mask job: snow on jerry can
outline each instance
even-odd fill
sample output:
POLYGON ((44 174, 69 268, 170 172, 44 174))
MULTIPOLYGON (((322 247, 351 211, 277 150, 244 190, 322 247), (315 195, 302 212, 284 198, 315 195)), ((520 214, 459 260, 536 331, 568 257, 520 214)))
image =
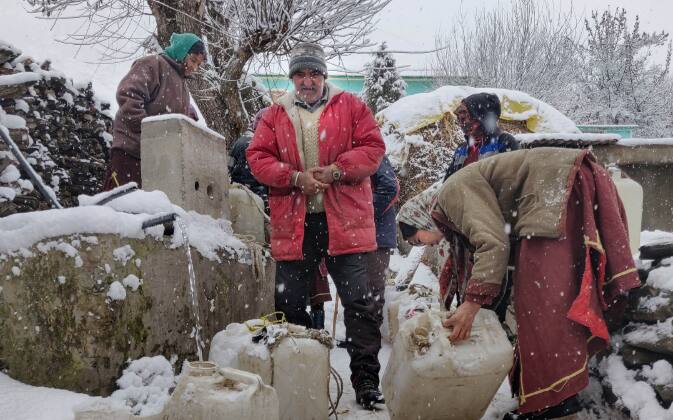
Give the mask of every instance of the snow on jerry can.
POLYGON ((229 190, 229 195, 230 217, 232 224, 232 228, 236 234, 253 236, 256 242, 261 243, 265 243, 265 232, 264 203, 262 199, 251 191, 240 184, 232 183, 229 190))
POLYGON ((470 339, 453 344, 447 339, 452 330, 442 327, 440 314, 437 310, 416 315, 402 324, 395 338, 392 351, 383 379, 382 386, 391 420, 410 419, 433 420, 446 419, 475 420, 481 418, 513 364, 513 349, 494 311, 480 309, 475 318, 470 339))
POLYGON ((264 382, 275 388, 280 402, 280 420, 310 420, 327 418, 329 403, 328 395, 329 389, 329 348, 314 339, 301 337, 301 332, 306 331, 301 327, 290 324, 286 327, 270 326, 274 328, 287 328, 290 332, 268 347, 264 344, 252 342, 253 333, 243 324, 232 323, 224 330, 215 335, 211 344, 210 359, 220 364, 255 373, 261 376, 264 382), (297 337, 293 332, 300 332, 297 337))
POLYGON ((433 305, 436 309, 439 305, 437 295, 431 290, 421 285, 411 284, 407 289, 392 296, 392 299, 387 301, 386 307, 387 309, 388 333, 389 341, 393 342, 401 324, 416 313, 429 310, 433 305))
POLYGON ((622 201, 626 212, 630 247, 632 254, 636 254, 640 245, 640 238, 642 221, 643 205, 643 190, 642 186, 632 179, 624 176, 621 170, 615 166, 611 166, 607 168, 617 189, 618 194, 622 201))

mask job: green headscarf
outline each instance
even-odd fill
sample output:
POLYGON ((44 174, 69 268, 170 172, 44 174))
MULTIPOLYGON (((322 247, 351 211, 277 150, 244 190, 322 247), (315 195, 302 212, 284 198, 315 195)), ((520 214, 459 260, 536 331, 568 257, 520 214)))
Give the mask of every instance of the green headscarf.
POLYGON ((202 40, 196 35, 192 33, 173 33, 170 38, 170 45, 163 51, 166 55, 178 62, 182 62, 185 58, 190 50, 196 43, 202 40))

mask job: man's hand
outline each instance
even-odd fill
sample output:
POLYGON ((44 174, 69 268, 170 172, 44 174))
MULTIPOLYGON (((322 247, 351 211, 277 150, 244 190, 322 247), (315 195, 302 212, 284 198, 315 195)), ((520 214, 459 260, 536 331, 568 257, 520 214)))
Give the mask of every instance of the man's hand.
POLYGON ((309 170, 313 175, 314 178, 319 181, 326 184, 330 184, 334 182, 334 178, 333 173, 340 170, 335 164, 330 164, 332 165, 312 168, 309 170))
POLYGON ((472 302, 464 302, 457 308, 456 312, 442 323, 445 328, 453 327, 453 331, 449 339, 452 342, 464 340, 470 337, 473 322, 476 315, 481 306, 479 304, 472 302))
POLYGON ((296 186, 301 190, 304 195, 314 195, 318 194, 322 192, 330 185, 322 182, 321 182, 315 178, 311 170, 305 172, 299 172, 296 179, 296 186))

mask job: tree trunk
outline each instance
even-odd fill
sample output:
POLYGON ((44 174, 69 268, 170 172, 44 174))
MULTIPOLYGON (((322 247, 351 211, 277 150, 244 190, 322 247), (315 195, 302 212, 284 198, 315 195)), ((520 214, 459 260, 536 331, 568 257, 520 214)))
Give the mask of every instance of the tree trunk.
MULTIPOLYGON (((220 77, 219 86, 214 86, 199 73, 188 83, 190 91, 206 121, 209 127, 224 136, 229 146, 238 138, 245 129, 247 124, 247 113, 241 99, 238 82, 243 74, 244 66, 251 57, 251 52, 243 51, 238 51, 224 65, 213 57, 215 66, 211 70, 216 72, 220 77)), ((203 17, 203 0, 162 0, 168 7, 151 0, 147 0, 157 24, 157 37, 160 44, 165 47, 169 44, 170 35, 174 32, 192 32, 202 37, 207 26, 202 23, 203 17)), ((215 31, 209 31, 208 38, 211 44, 221 41, 215 31)))

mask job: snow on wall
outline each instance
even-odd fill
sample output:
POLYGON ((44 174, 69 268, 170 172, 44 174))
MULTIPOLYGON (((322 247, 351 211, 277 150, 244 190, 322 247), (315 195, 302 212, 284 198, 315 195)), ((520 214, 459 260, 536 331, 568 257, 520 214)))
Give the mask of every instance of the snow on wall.
POLYGON ((177 119, 183 120, 195 127, 199 128, 205 131, 215 137, 224 141, 224 137, 220 134, 206 126, 204 120, 195 121, 191 118, 182 114, 162 114, 159 115, 147 117, 142 120, 144 122, 149 122, 164 121, 168 120, 177 119))
POLYGON ((0 75, 0 86, 5 85, 13 85, 34 82, 38 81, 43 78, 42 72, 32 73, 33 72, 27 73, 20 73, 8 75, 0 75))
POLYGON ((515 137, 520 143, 525 144, 545 140, 558 140, 571 141, 594 142, 619 141, 622 138, 616 134, 577 133, 523 133, 521 134, 515 134, 515 137))
MULTIPOLYGON (((123 237, 142 239, 148 235, 162 239, 163 231, 161 226, 148 228, 144 232, 141 224, 149 219, 172 212, 176 213, 185 225, 190 245, 199 251, 203 256, 212 260, 219 261, 217 250, 223 250, 230 254, 242 256, 247 246, 235 236, 228 220, 217 219, 191 211, 187 212, 181 208, 172 204, 162 191, 147 192, 138 190, 111 201, 104 206, 90 205, 110 195, 110 191, 93 196, 80 196, 81 207, 19 213, 0 219, 0 254, 23 252, 37 243, 52 238, 83 233, 90 234, 116 234, 123 237)), ((180 224, 177 224, 170 246, 176 248, 184 245, 180 224)), ((123 186, 111 192, 118 191, 123 186)))
POLYGON ((623 139, 619 140, 618 144, 622 146, 631 146, 629 147, 642 146, 646 145, 649 146, 659 145, 672 146, 673 144, 673 138, 657 138, 653 139, 639 138, 630 138, 628 139, 623 139))

